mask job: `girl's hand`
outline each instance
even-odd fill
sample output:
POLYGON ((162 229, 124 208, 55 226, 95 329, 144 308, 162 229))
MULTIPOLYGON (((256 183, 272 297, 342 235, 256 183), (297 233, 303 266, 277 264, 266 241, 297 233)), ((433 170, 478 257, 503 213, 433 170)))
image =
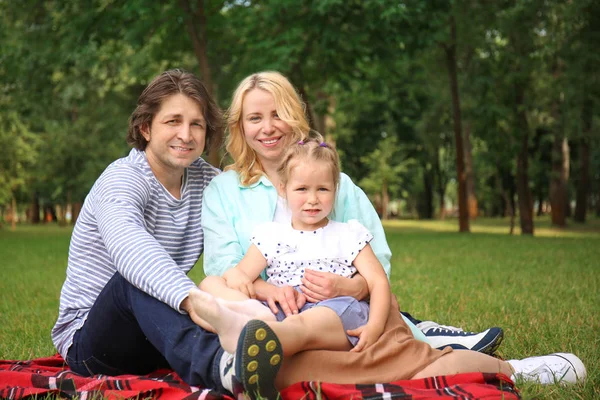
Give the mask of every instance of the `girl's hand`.
POLYGON ((301 290, 305 294, 306 298, 309 302, 317 302, 336 297, 343 296, 350 296, 360 300, 365 299, 368 294, 368 287, 366 281, 362 276, 358 275, 352 278, 345 278, 333 273, 316 271, 307 269, 302 280, 301 290))
POLYGON ((240 291, 250 298, 256 298, 253 282, 247 274, 237 268, 232 268, 223 273, 223 278, 229 288, 240 291))
POLYGON ((347 330, 347 334, 355 337, 359 337, 358 343, 349 351, 353 352, 358 352, 362 351, 370 346, 378 340, 382 333, 380 330, 376 329, 371 325, 367 324, 352 330, 347 330))
POLYGON ((299 292, 290 286, 284 286, 282 287, 277 287, 269 292, 265 300, 273 313, 277 314, 279 310, 276 304, 279 304, 285 315, 289 316, 294 314, 298 314, 299 310, 306 303, 306 299, 305 295, 299 292))

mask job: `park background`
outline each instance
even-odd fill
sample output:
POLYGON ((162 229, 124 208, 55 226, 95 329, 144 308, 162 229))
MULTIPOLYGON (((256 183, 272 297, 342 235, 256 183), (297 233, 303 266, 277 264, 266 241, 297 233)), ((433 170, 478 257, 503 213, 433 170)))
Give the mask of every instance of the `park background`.
MULTIPOLYGON (((110 162, 128 153, 125 138, 128 118, 142 89, 162 70, 178 67, 198 74, 224 109, 228 107, 233 89, 248 73, 275 69, 289 77, 306 103, 311 125, 339 150, 344 171, 367 192, 383 220, 394 255, 392 285, 402 304, 417 315, 477 330, 498 324, 508 333, 500 355, 513 358, 556 351, 575 351, 585 362, 591 377, 586 384, 572 389, 525 386, 525 394, 551 398, 592 398, 600 396, 599 360, 600 258, 600 138, 598 125, 600 113, 600 8, 593 0, 338 1, 91 0, 51 1, 0 1, 0 256, 2 260, 0 358, 29 358, 52 354, 49 331, 56 317, 59 290, 63 280, 70 229, 93 182, 110 162)), ((204 156, 216 166, 228 165, 223 150, 204 156)))

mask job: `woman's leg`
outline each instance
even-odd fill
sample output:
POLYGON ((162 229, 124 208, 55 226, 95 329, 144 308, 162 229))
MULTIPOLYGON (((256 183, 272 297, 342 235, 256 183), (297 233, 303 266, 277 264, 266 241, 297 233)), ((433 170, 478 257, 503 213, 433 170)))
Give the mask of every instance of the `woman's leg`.
POLYGON ((468 350, 457 350, 444 355, 433 362, 414 375, 411 379, 417 379, 442 375, 452 375, 462 373, 474 372, 493 373, 502 373, 510 377, 514 372, 509 363, 479 352, 468 350))

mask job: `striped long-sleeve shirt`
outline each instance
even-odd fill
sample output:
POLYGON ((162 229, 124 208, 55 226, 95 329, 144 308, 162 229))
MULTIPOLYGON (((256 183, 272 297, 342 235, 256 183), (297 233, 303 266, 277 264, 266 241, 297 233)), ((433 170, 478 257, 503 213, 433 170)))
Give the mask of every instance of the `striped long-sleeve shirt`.
POLYGON ((66 279, 61 292, 58 320, 52 331, 52 340, 59 353, 65 357, 72 342, 74 334, 83 324, 91 308, 104 286, 117 271, 135 286, 180 312, 180 304, 195 284, 186 274, 196 263, 203 250, 203 233, 201 225, 202 196, 205 187, 219 171, 200 158, 185 170, 181 191, 181 199, 174 198, 159 182, 151 170, 144 152, 134 149, 126 156, 108 166, 95 183, 85 201, 73 232, 70 245, 66 279))

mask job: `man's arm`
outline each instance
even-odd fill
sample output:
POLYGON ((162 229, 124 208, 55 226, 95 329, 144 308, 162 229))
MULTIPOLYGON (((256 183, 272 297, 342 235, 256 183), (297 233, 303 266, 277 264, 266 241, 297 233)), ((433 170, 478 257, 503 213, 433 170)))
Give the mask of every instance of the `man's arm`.
POLYGON ((141 290, 180 311, 181 302, 187 297, 189 290, 196 285, 175 262, 167 252, 147 230, 145 226, 144 213, 151 191, 150 186, 142 174, 133 168, 119 167, 112 170, 102 176, 96 184, 95 202, 94 206, 98 229, 109 255, 117 270, 126 279, 141 290))

